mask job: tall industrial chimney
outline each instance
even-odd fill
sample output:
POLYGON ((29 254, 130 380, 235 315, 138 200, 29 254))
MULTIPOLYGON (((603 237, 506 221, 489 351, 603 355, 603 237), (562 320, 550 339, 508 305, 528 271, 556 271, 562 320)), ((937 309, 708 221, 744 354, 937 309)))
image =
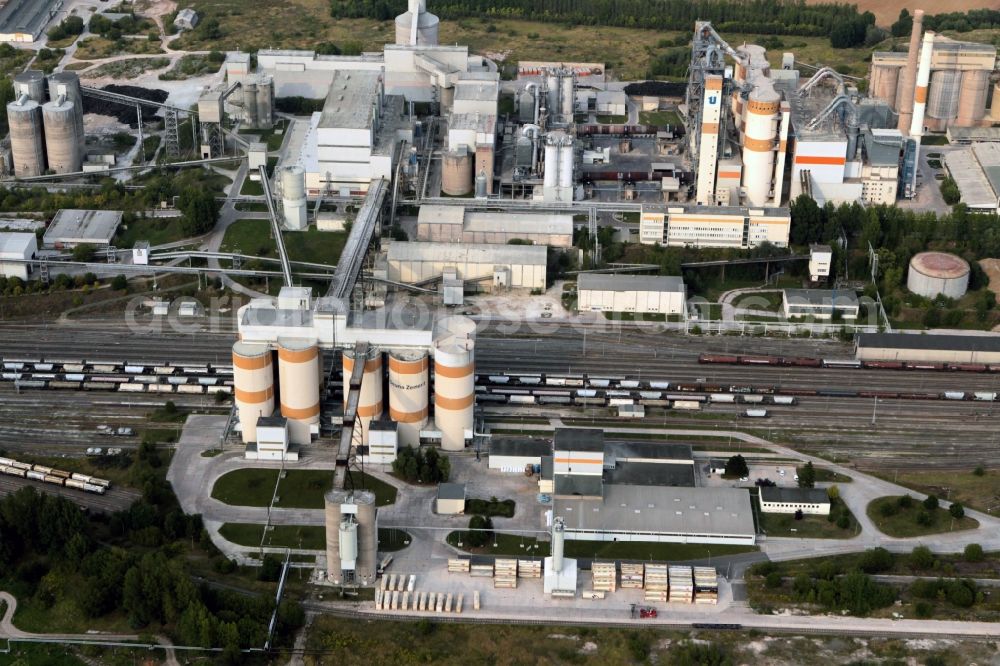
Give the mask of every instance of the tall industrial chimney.
POLYGON ((916 178, 919 162, 919 151, 923 129, 932 57, 935 37, 935 33, 931 31, 924 33, 914 93, 914 103, 911 124, 909 129, 911 139, 915 142, 914 155, 914 166, 911 176, 911 191, 915 192, 916 178))
POLYGON ((899 115, 897 129, 904 133, 909 131, 912 119, 914 99, 914 90, 917 76, 918 56, 921 38, 923 15, 923 10, 918 9, 914 11, 912 31, 910 38, 907 62, 903 75, 900 91, 901 95, 898 100, 898 109, 899 115))

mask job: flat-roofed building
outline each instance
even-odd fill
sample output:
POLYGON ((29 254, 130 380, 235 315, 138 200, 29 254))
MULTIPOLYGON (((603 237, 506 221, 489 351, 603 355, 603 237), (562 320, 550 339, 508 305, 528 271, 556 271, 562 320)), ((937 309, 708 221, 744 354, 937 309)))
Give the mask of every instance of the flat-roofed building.
POLYGON ((757 541, 749 491, 739 488, 705 488, 631 485, 605 485, 603 500, 557 497, 554 501, 553 516, 561 517, 565 522, 567 539, 598 541, 628 541, 752 545, 757 541))
POLYGON ((14 277, 27 281, 31 276, 30 264, 24 262, 33 259, 37 252, 37 236, 33 233, 11 232, 0 232, 0 275, 9 278, 14 277))
POLYGON ((672 315, 678 315, 684 312, 686 300, 686 289, 682 278, 674 276, 611 275, 590 273, 583 273, 578 276, 577 289, 577 307, 579 311, 590 311, 672 315))
POLYGON ((463 514, 465 510, 466 494, 466 485, 463 483, 439 483, 435 508, 437 514, 448 515, 463 514))
POLYGON ((791 222, 789 208, 752 208, 733 206, 670 205, 666 206, 644 206, 640 218, 640 242, 644 244, 687 247, 730 247, 748 249, 766 243, 787 248, 791 222))
POLYGON ((813 515, 826 515, 830 513, 831 503, 827 491, 819 488, 809 488, 766 486, 760 488, 760 502, 761 510, 766 513, 796 513, 800 511, 804 514, 813 515))
POLYGON ((903 333, 863 333, 858 336, 856 346, 856 358, 860 360, 896 360, 975 364, 1000 363, 1000 335, 993 334, 977 335, 967 335, 903 333))
POLYGON ((63 4, 63 0, 8 0, 0 6, 0 42, 32 43, 39 38, 49 21, 53 19, 63 4))
POLYGON ((43 236, 43 245, 50 248, 69 249, 84 244, 99 246, 106 246, 110 244, 123 218, 123 211, 95 210, 63 209, 58 211, 43 236))
POLYGON ((550 440, 516 437, 495 437, 490 440, 489 461, 489 469, 513 473, 523 473, 528 465, 540 466, 544 457, 551 454, 552 444, 550 440))
POLYGON ((446 268, 454 268, 457 278, 462 280, 468 285, 483 290, 511 288, 518 289, 544 289, 546 285, 547 249, 543 246, 467 244, 415 242, 392 242, 387 251, 388 279, 409 284, 432 280, 443 275, 446 268))
POLYGON ((902 133, 895 129, 868 129, 862 135, 862 151, 863 157, 861 174, 862 184, 862 200, 871 205, 893 205, 897 198, 900 164, 903 147, 902 133))
POLYGON ((944 164, 949 174, 958 186, 962 202, 971 211, 990 213, 1000 212, 1000 143, 974 143, 967 149, 950 151, 944 154, 944 164))
POLYGON ((418 214, 417 241, 483 244, 507 244, 514 240, 528 241, 533 244, 567 248, 572 246, 573 228, 572 214, 546 213, 502 212, 469 210, 462 206, 440 205, 423 205, 418 214))
POLYGON ((787 318, 812 317, 818 319, 828 320, 838 316, 844 319, 857 319, 860 308, 859 301, 855 292, 851 290, 797 289, 786 289, 782 291, 783 297, 783 314, 787 318))

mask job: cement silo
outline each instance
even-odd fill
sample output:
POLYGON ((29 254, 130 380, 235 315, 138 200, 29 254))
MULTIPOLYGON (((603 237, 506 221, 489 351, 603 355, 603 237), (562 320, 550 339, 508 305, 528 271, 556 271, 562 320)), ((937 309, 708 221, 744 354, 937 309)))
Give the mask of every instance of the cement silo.
POLYGON ((396 17, 395 22, 396 45, 433 46, 438 45, 439 21, 438 17, 426 11, 426 0, 408 0, 408 11, 396 17))
POLYGON ((75 104, 62 96, 57 101, 52 101, 44 104, 42 110, 48 168, 56 174, 78 172, 82 169, 81 138, 78 133, 75 104))
POLYGON ((390 418, 398 424, 398 442, 400 446, 419 446, 420 442, 419 432, 428 422, 429 383, 429 366, 428 353, 424 351, 395 351, 388 354, 389 405, 390 418))
POLYGON ((247 80, 242 84, 241 91, 241 101, 243 109, 243 122, 245 127, 250 128, 256 128, 258 124, 257 107, 257 83, 252 80, 247 80))
POLYGON ((564 118, 564 122, 569 123, 573 122, 575 99, 575 79, 572 70, 565 70, 561 82, 560 102, 561 112, 564 118))
POLYGON ((30 177, 42 175, 46 169, 46 155, 44 141, 42 109, 41 104, 25 95, 7 105, 8 124, 10 128, 11 148, 15 177, 30 177))
POLYGON ((969 280, 970 266, 964 259, 953 254, 941 252, 923 252, 914 256, 910 261, 907 279, 907 288, 914 293, 929 298, 933 298, 940 295, 955 299, 961 298, 966 292, 969 280))
POLYGON ((932 72, 929 83, 929 90, 925 113, 927 117, 942 122, 934 123, 935 128, 939 127, 943 128, 957 117, 958 112, 960 92, 962 84, 962 72, 958 70, 937 70, 932 72))
POLYGON ((750 205, 757 206, 764 206, 769 201, 774 165, 778 119, 781 97, 772 87, 762 85, 753 89, 747 102, 745 120, 745 132, 742 155, 743 165, 743 186, 750 205))
POLYGON ((281 413, 287 420, 290 443, 301 445, 311 443, 311 430, 320 419, 320 407, 319 386, 317 380, 319 360, 319 351, 315 340, 278 338, 278 367, 281 413))
POLYGON ((257 83, 256 100, 256 105, 257 127, 261 129, 269 129, 273 128, 273 112, 274 92, 273 79, 269 76, 262 76, 257 83))
POLYGON ((442 181, 441 189, 443 193, 449 196, 465 196, 471 192, 473 185, 473 157, 469 151, 460 146, 460 149, 443 154, 442 181))
POLYGON ((442 449, 449 451, 460 451, 464 449, 467 434, 471 435, 474 423, 475 382, 474 377, 474 336, 476 325, 471 319, 461 316, 453 316, 440 319, 435 326, 433 347, 434 361, 435 423, 441 434, 442 449))
POLYGON ((325 495, 325 516, 327 571, 328 582, 338 585, 371 585, 376 581, 378 538, 376 498, 373 492, 365 490, 345 490, 333 489, 325 495))
POLYGON ((357 422, 360 426, 362 443, 367 445, 369 426, 370 422, 381 417, 383 413, 383 369, 382 356, 378 348, 369 348, 367 358, 363 359, 355 359, 353 350, 343 350, 343 389, 345 401, 349 391, 350 378, 354 368, 355 362, 364 362, 364 370, 357 410, 357 422))
POLYGON ((44 72, 37 70, 27 70, 13 77, 14 94, 16 98, 26 94, 33 101, 43 104, 46 100, 46 81, 44 72))
POLYGON ((985 114, 986 102, 989 90, 989 80, 990 72, 983 70, 970 70, 963 72, 959 99, 957 116, 955 124, 961 127, 979 125, 985 114))
POLYGON ((285 227, 292 230, 302 231, 308 228, 308 209, 305 188, 305 173, 303 168, 297 165, 293 165, 282 170, 281 174, 282 198, 282 205, 285 227))
POLYGON ((870 93, 872 97, 879 99, 885 102, 891 107, 895 108, 899 84, 900 74, 903 67, 878 64, 873 64, 871 71, 870 87, 870 93))
POLYGON ((559 142, 554 134, 550 134, 546 137, 543 166, 544 170, 543 185, 544 188, 555 188, 558 184, 559 162, 559 142))
POLYGON ((256 442, 256 424, 259 417, 267 417, 273 414, 275 405, 274 394, 274 377, 271 351, 267 347, 241 342, 235 342, 232 352, 234 379, 234 395, 242 430, 242 438, 245 443, 256 442))
POLYGON ((62 96, 73 103, 77 129, 77 135, 79 139, 81 156, 85 153, 85 134, 83 116, 83 102, 80 81, 78 75, 74 72, 63 71, 51 74, 48 79, 49 100, 56 101, 62 96))
POLYGON ((573 185, 574 163, 574 145, 573 138, 568 135, 564 135, 559 146, 559 163, 560 161, 558 180, 558 185, 562 190, 571 189, 573 185))

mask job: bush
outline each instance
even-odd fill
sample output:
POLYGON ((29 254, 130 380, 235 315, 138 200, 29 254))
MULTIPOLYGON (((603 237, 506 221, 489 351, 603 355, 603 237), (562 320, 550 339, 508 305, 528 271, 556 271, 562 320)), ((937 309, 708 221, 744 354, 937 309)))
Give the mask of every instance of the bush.
POLYGON ((918 601, 914 606, 914 612, 917 618, 924 619, 928 619, 932 617, 933 613, 933 605, 926 601, 918 601))
POLYGON ((950 505, 949 510, 950 515, 954 518, 959 519, 963 518, 965 514, 963 505, 959 502, 955 502, 950 505))
POLYGON ((869 574, 882 572, 890 570, 894 563, 894 555, 884 548, 879 547, 867 550, 861 555, 857 565, 861 571, 869 574))
POLYGON ((783 585, 783 577, 781 573, 777 571, 772 571, 765 576, 765 586, 772 589, 779 588, 783 585))
POLYGON ((847 514, 846 513, 841 515, 837 518, 836 523, 837 527, 841 529, 849 529, 851 522, 847 514))
POLYGON ((930 511, 936 510, 939 506, 939 501, 936 495, 931 494, 926 498, 922 502, 924 508, 930 511))
POLYGON ((879 513, 884 517, 890 517, 896 515, 899 511, 899 505, 891 503, 882 503, 879 508, 879 513))
POLYGON ((961 199, 961 194, 956 182, 952 178, 948 177, 941 181, 940 190, 945 203, 949 205, 954 205, 959 203, 961 199))
POLYGON ((979 465, 973 470, 973 474, 978 477, 981 477, 985 475, 985 469, 983 465, 979 465))
POLYGON ((979 544, 973 543, 966 546, 963 554, 966 561, 971 563, 980 562, 984 559, 984 552, 982 546, 979 544))
POLYGON ((924 570, 932 568, 936 559, 928 547, 924 546, 917 546, 912 551, 909 558, 909 564, 913 569, 924 570))
POLYGON ((934 521, 932 515, 928 511, 921 509, 916 517, 916 524, 923 526, 928 526, 932 525, 934 521))
POLYGON ((897 506, 904 509, 912 507, 913 500, 912 496, 906 494, 897 498, 897 506))
POLYGON ((113 280, 111 284, 111 289, 118 291, 123 291, 128 288, 128 284, 127 279, 125 275, 119 274, 113 280))

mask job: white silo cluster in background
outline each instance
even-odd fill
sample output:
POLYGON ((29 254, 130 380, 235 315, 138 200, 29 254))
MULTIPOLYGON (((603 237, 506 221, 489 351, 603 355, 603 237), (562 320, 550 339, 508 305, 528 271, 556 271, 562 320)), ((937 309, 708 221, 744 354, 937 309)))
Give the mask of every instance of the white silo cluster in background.
POLYGON ((14 99, 7 107, 11 138, 11 149, 15 177, 30 177, 42 175, 47 171, 61 174, 81 171, 85 139, 83 124, 82 95, 78 76, 72 72, 61 72, 50 76, 47 82, 43 71, 29 70, 14 77, 14 99))

